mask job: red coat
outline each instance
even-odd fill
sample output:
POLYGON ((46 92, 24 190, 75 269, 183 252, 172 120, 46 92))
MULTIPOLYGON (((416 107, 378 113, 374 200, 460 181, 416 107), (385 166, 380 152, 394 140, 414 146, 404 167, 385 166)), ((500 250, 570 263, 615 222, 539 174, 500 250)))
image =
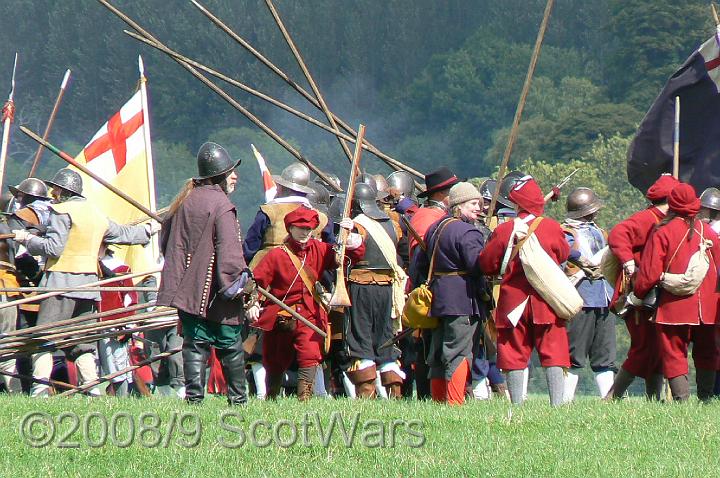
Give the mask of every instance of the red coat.
MULTIPOLYGON (((634 260, 637 268, 640 263, 643 251, 648 241, 649 236, 654 229, 656 225, 660 223, 666 214, 653 205, 636 213, 613 227, 608 236, 608 244, 611 251, 618 259, 621 264, 634 260)), ((611 304, 614 304, 621 292, 621 286, 622 274, 619 274, 616 282, 614 285, 614 293, 611 304)))
MULTIPOLYGON (((507 319, 508 314, 523 302, 526 298, 531 297, 528 304, 534 324, 555 324, 558 319, 554 311, 540 296, 526 279, 518 254, 509 264, 507 271, 502 279, 499 297, 495 315, 496 328, 512 328, 512 323, 507 319)), ((487 275, 499 275, 505 253, 514 225, 514 221, 508 221, 498 226, 494 231, 484 249, 479 255, 479 262, 481 270, 487 275)), ((570 248, 565 238, 565 234, 558 222, 548 218, 543 218, 534 233, 537 237, 542 247, 557 264, 565 263, 570 253, 570 248)), ((527 217, 527 213, 520 213, 521 218, 527 217)))
MULTIPOLYGON (((325 310, 316 303, 312 295, 299 276, 294 280, 297 274, 297 270, 285 250, 281 247, 276 247, 266 254, 256 266, 253 272, 254 278, 258 285, 266 289, 289 306, 294 306, 297 312, 323 329, 327 323, 327 316, 325 310)), ((293 241, 285 242, 301 261, 305 256, 305 267, 313 283, 326 270, 337 269, 335 250, 332 245, 315 239, 310 239, 305 249, 301 250, 295 246, 293 241)), ((273 329, 280 307, 267 301, 258 321, 253 327, 268 331, 273 329)), ((364 256, 365 246, 363 243, 359 248, 351 251, 347 250, 346 255, 351 261, 355 262, 364 256)))
MULTIPOLYGON (((430 226, 445 216, 446 212, 436 207, 421 207, 412 216, 410 223, 419 236, 425 239, 425 235, 430 226)), ((408 235, 409 258, 412 260, 414 250, 418 243, 412 234, 408 235)))
MULTIPOLYGON (((134 305, 138 303, 138 295, 136 291, 122 292, 113 292, 103 291, 101 294, 101 300, 97 311, 102 312, 134 305)), ((106 284, 105 287, 134 287, 132 279, 127 278, 106 284)), ((124 264, 112 268, 112 272, 118 275, 123 275, 131 273, 130 267, 124 264)), ((134 312, 121 312, 102 318, 101 321, 105 321, 117 319, 129 316, 134 314, 134 312)))
MULTIPOLYGON (((682 218, 674 218, 670 222, 656 230, 652 235, 640 262, 640 268, 635 281, 634 290, 636 296, 642 299, 659 282, 661 274, 667 270, 672 273, 683 273, 687 268, 691 255, 698 251, 701 236, 696 232, 688 241, 685 235, 688 230, 687 224, 682 218)), ((704 280, 697 292, 690 296, 676 296, 664 290, 661 292, 655 321, 659 324, 682 324, 699 325, 701 322, 705 324, 715 324, 718 305, 718 295, 716 291, 718 279, 718 266, 720 262, 720 242, 717 235, 708 224, 703 224, 703 236, 714 243, 708 251, 711 257, 710 267, 704 280)), ((695 219, 695 227, 696 231, 701 231, 701 222, 695 219)))

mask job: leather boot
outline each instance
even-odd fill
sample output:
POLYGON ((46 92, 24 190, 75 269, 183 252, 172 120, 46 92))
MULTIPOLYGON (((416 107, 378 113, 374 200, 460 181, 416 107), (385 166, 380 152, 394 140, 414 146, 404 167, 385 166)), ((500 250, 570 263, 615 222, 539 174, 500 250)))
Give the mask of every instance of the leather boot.
POLYGON ((614 379, 614 382, 606 396, 602 399, 607 400, 622 399, 630 385, 634 382, 635 376, 623 368, 620 368, 614 379))
POLYGON ((696 371, 696 382, 698 399, 704 402, 709 402, 713 397, 713 393, 716 374, 714 370, 697 368, 696 371))
POLYGON ((386 388, 387 392, 389 398, 399 399, 402 398, 402 391, 401 391, 403 380, 400 375, 393 371, 389 371, 385 372, 382 372, 380 376, 382 386, 386 388))
POLYGON ((506 383, 502 382, 504 383, 491 384, 490 388, 493 393, 499 398, 510 400, 510 395, 506 383))
POLYGON ((202 341, 184 340, 182 351, 185 385, 186 391, 185 399, 188 403, 197 404, 201 403, 204 398, 205 382, 207 361, 210 353, 210 343, 202 341))
POLYGON ((672 394, 673 400, 678 402, 687 401, 689 397, 689 384, 688 375, 680 375, 682 376, 675 377, 669 380, 670 389, 672 394))
POLYGON ((660 401, 662 397, 662 393, 664 384, 664 378, 663 374, 653 374, 646 379, 646 395, 648 400, 660 401))
POLYGON ((306 367, 304 368, 298 368, 297 396, 299 401, 306 401, 312 398, 314 383, 317 371, 317 367, 306 367))
POLYGON ((279 396, 282 389, 282 386, 284 374, 276 374, 266 373, 266 398, 273 400, 279 396))
POLYGON ((358 398, 375 398, 376 394, 376 388, 375 384, 376 376, 376 367, 374 364, 373 366, 358 370, 345 372, 355 386, 356 396, 358 398))
POLYGON ((227 383, 227 397, 229 405, 243 405, 247 403, 246 379, 245 370, 244 351, 242 347, 242 342, 239 338, 234 345, 227 349, 216 349, 216 354, 221 364, 222 370, 227 383))

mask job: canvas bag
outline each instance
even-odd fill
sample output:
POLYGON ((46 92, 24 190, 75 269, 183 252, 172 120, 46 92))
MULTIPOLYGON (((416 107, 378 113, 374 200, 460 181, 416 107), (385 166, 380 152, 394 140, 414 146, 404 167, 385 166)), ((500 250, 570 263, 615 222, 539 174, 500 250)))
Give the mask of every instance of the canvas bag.
POLYGON ((700 241, 698 249, 690 258, 686 271, 681 274, 676 274, 667 272, 681 245, 689 233, 689 229, 668 263, 668 267, 661 277, 660 284, 663 289, 677 296, 690 296, 696 292, 704 280, 710 268, 710 255, 707 250, 713 245, 712 241, 708 240, 703 237, 704 226, 702 221, 699 221, 701 226, 699 232, 695 230, 700 236, 700 241))
POLYGON ((446 225, 455 219, 447 219, 439 225, 436 233, 437 237, 434 244, 430 261, 428 277, 425 282, 411 291, 406 301, 402 316, 402 324, 410 328, 417 329, 433 329, 438 327, 439 323, 439 318, 429 316, 432 300, 432 293, 429 286, 433 276, 434 262, 438 248, 440 236, 446 225))
POLYGON ((555 262, 542 247, 537 237, 534 233, 534 230, 543 218, 539 217, 534 220, 528 232, 528 236, 517 244, 518 253, 526 278, 533 288, 553 310, 559 318, 567 320, 573 317, 582 309, 584 302, 582 298, 562 269, 555 262))

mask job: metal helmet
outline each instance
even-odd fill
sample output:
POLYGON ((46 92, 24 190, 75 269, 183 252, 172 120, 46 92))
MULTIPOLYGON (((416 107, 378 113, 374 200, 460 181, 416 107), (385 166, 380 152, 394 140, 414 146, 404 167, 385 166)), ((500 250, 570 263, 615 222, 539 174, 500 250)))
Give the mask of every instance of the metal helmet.
POLYGON ((567 218, 572 219, 578 219, 589 215, 598 211, 604 204, 603 202, 592 189, 585 187, 579 187, 575 189, 568 195, 566 204, 567 214, 567 218))
POLYGON ((315 183, 311 183, 307 186, 313 191, 306 196, 306 197, 312 206, 319 211, 327 215, 328 213, 328 207, 330 203, 330 196, 329 191, 321 184, 315 183))
POLYGON ((491 200, 495 190, 497 186, 497 180, 490 178, 484 180, 480 185, 479 190, 484 200, 489 201, 491 200))
POLYGON ((240 164, 241 160, 233 160, 225 149, 217 143, 211 142, 205 142, 199 149, 197 155, 198 176, 193 179, 199 180, 206 179, 225 174, 233 170, 240 164))
POLYGON ((0 214, 8 215, 14 210, 13 205, 14 199, 13 195, 9 192, 5 192, 0 195, 0 214))
POLYGON ((396 171, 387 176, 386 181, 388 188, 396 188, 404 196, 409 197, 413 197, 415 192, 415 186, 413 176, 409 173, 405 171, 396 171))
POLYGON ((63 168, 58 171, 51 180, 44 180, 45 184, 51 187, 58 187, 68 191, 79 196, 82 196, 83 186, 83 182, 81 176, 75 171, 68 168, 63 168))
POLYGON ((340 179, 336 174, 326 173, 325 176, 330 179, 333 185, 330 184, 319 177, 315 178, 314 182, 322 185, 328 189, 331 197, 335 197, 337 195, 336 190, 331 186, 335 185, 340 190, 342 187, 340 179))
POLYGON ((520 171, 515 170, 510 172, 506 174, 501 183, 498 199, 500 203, 507 207, 514 207, 514 203, 509 199, 509 194, 512 189, 520 178, 527 176, 526 174, 520 171))
POLYGON ((27 178, 19 183, 17 186, 10 186, 8 188, 14 197, 17 197, 18 192, 31 196, 39 198, 48 198, 48 189, 46 184, 38 178, 27 178))
POLYGON ((712 187, 704 190, 700 197, 701 205, 704 208, 716 210, 720 211, 720 190, 716 188, 712 187))
POLYGON ((314 191, 308 186, 310 178, 310 172, 308 168, 304 163, 296 162, 286 167, 281 173, 281 175, 273 175, 273 179, 275 183, 287 189, 304 194, 309 194, 314 191))
POLYGON ((361 183, 370 184, 376 192, 376 199, 381 200, 387 198, 390 194, 386 191, 387 187, 387 182, 382 175, 370 175, 364 172, 358 179, 358 184, 361 183))
POLYGON ((373 185, 362 182, 358 182, 355 187, 353 199, 358 205, 361 210, 364 214, 372 219, 380 220, 389 218, 390 217, 377 206, 377 192, 373 185))
POLYGON ((335 223, 339 223, 342 219, 344 207, 345 199, 345 194, 339 194, 332 198, 328 207, 328 215, 331 221, 335 223))

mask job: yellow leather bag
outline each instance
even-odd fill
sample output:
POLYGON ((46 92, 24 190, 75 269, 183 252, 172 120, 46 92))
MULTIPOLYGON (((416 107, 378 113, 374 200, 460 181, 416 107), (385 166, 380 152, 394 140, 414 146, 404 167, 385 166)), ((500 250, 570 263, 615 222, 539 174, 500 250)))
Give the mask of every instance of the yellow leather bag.
POLYGON ((434 270, 434 263, 438 248, 441 233, 444 229, 454 219, 447 219, 438 226, 437 235, 433 248, 429 269, 428 277, 425 283, 422 284, 411 291, 406 301, 402 316, 402 322, 404 326, 415 329, 433 329, 438 327, 439 323, 439 318, 429 316, 432 302, 432 293, 429 286, 431 282, 434 270))

